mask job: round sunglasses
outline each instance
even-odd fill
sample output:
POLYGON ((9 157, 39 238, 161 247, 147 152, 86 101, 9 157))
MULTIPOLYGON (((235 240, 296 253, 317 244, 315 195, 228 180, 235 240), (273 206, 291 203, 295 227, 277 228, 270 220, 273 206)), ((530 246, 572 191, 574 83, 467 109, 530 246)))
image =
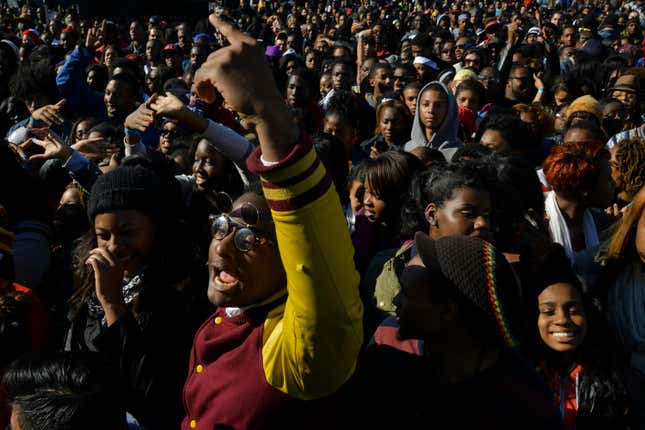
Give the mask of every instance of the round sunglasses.
POLYGON ((233 242, 237 250, 241 252, 248 252, 257 246, 269 245, 275 246, 274 242, 253 228, 260 222, 260 213, 256 206, 249 202, 245 203, 239 208, 232 210, 232 198, 224 192, 221 192, 216 195, 215 202, 220 214, 210 216, 211 228, 212 237, 218 240, 222 240, 230 234, 232 229, 235 228, 233 242), (234 218, 243 220, 238 223, 234 218))

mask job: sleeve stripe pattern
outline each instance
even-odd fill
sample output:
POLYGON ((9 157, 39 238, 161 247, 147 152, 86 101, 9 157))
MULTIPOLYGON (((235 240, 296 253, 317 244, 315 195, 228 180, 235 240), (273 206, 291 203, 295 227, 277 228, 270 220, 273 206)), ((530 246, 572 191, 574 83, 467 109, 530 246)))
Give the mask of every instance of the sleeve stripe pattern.
POLYGON ((321 197, 330 187, 332 182, 324 167, 317 156, 309 137, 304 137, 300 144, 296 145, 290 154, 276 165, 270 166, 264 166, 260 160, 260 152, 259 148, 250 156, 247 163, 250 170, 261 175, 265 196, 270 207, 275 211, 288 211, 301 208, 321 197))

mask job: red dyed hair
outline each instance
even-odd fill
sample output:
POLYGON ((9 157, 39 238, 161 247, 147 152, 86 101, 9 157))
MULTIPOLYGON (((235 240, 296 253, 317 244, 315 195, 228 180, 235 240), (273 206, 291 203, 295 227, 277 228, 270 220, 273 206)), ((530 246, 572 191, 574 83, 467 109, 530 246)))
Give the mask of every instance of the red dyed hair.
POLYGON ((553 147, 549 155, 543 164, 543 170, 547 181, 555 191, 565 196, 576 196, 585 191, 591 191, 595 186, 601 167, 601 159, 610 160, 610 153, 601 142, 592 141, 572 142, 553 147))

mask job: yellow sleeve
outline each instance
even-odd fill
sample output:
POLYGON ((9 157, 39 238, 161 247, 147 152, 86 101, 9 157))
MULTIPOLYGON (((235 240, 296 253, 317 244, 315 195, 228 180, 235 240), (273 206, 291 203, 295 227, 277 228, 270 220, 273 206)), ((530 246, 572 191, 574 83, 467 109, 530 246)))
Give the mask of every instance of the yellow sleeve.
POLYGON ((334 393, 353 373, 362 340, 362 305, 358 292, 359 276, 354 267, 353 255, 354 251, 338 196, 308 137, 304 137, 289 155, 277 165, 266 167, 261 164, 259 150, 249 158, 249 168, 261 176, 265 195, 270 206, 275 224, 279 249, 287 277, 288 298, 285 305, 270 314, 265 323, 265 332, 262 350, 264 371, 269 384, 288 394, 301 399, 314 399, 334 393))

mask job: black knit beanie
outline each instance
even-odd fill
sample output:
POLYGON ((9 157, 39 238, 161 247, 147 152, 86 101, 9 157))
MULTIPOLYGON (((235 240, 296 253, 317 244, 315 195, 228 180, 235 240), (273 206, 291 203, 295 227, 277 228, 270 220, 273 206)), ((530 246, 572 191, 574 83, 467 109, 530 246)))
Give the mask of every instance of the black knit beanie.
POLYGON ((92 188, 88 206, 88 215, 91 223, 97 215, 109 211, 134 209, 150 214, 155 214, 163 216, 167 213, 167 201, 162 182, 158 175, 152 171, 141 166, 129 166, 118 168, 99 177, 92 188))
POLYGON ((427 269, 440 271, 459 295, 486 317, 496 329, 497 336, 507 347, 518 347, 523 329, 521 290, 512 268, 503 255, 491 244, 481 239, 463 236, 441 238, 433 241, 425 233, 419 232, 415 236, 415 243, 420 257, 427 269))

